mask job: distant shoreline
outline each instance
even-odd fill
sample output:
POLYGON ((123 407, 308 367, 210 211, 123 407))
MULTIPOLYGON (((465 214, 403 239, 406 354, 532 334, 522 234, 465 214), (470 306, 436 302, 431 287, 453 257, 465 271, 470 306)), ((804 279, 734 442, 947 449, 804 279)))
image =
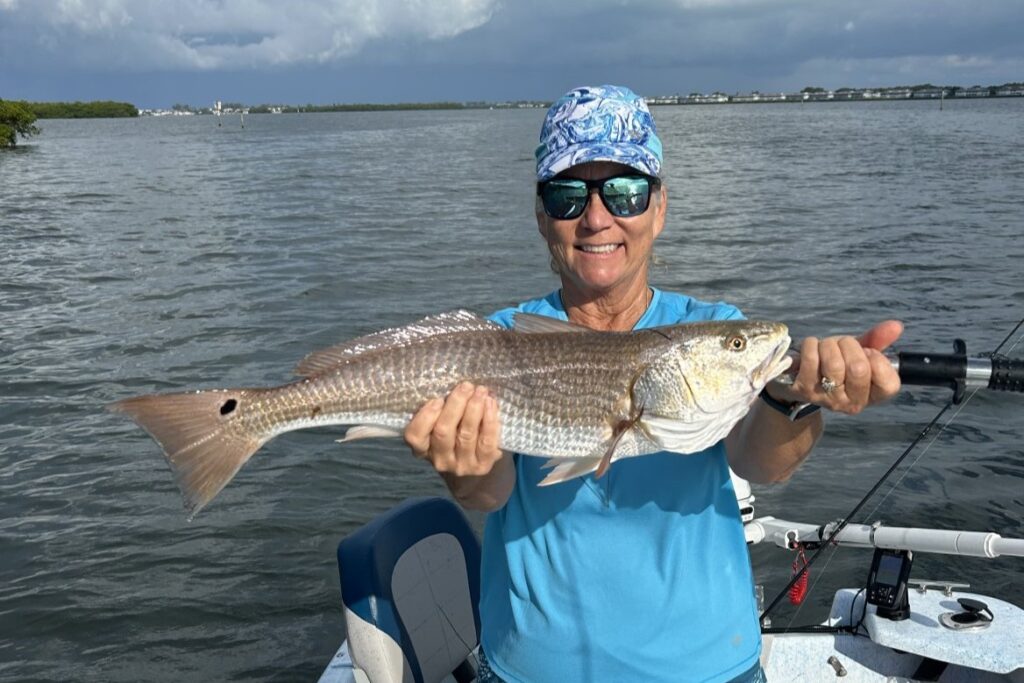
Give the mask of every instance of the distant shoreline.
POLYGON ((841 88, 837 90, 828 90, 821 88, 806 88, 798 93, 764 93, 756 92, 732 95, 716 92, 710 95, 695 93, 685 96, 681 95, 647 98, 648 104, 678 104, 683 105, 726 104, 791 103, 861 101, 886 101, 952 99, 987 99, 1024 96, 1024 83, 1012 83, 999 86, 974 86, 970 87, 921 85, 917 86, 884 88, 841 88))
MULTIPOLYGON (((516 100, 512 101, 429 102, 332 104, 320 105, 261 104, 257 105, 217 102, 211 107, 195 107, 178 103, 169 109, 155 108, 138 108, 127 102, 96 101, 92 102, 21 102, 41 119, 64 118, 101 118, 147 116, 231 115, 264 114, 402 111, 520 109, 545 109, 551 106, 551 101, 516 100)), ((710 94, 694 93, 687 95, 661 95, 644 97, 651 106, 754 104, 788 104, 925 100, 996 100, 1014 97, 1024 97, 1024 83, 1008 83, 997 86, 974 86, 970 87, 921 85, 883 88, 841 88, 836 90, 808 87, 797 93, 737 93, 731 95, 716 91, 710 94)))
MULTIPOLYGON (((873 89, 869 88, 828 90, 821 88, 806 88, 798 93, 762 93, 758 92, 728 95, 724 93, 649 96, 645 98, 649 105, 700 105, 832 102, 956 99, 1000 99, 1008 97, 1024 97, 1024 83, 1011 83, 998 86, 975 86, 969 87, 924 85, 873 89)), ((252 105, 218 102, 213 107, 195 108, 188 105, 176 105, 170 109, 139 109, 141 116, 266 114, 427 110, 530 109, 551 107, 552 101, 517 100, 494 102, 485 101, 383 104, 375 103, 312 105, 268 104, 252 105)))

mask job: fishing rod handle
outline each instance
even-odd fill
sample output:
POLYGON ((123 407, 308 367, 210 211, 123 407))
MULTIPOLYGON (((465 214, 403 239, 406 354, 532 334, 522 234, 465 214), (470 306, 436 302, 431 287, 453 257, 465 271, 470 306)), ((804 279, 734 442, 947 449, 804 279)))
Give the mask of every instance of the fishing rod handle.
POLYGON ((969 357, 959 354, 934 354, 903 352, 889 360, 898 371, 902 383, 910 385, 949 387, 955 391, 959 388, 987 388, 993 390, 1024 393, 1024 360, 1001 357, 969 357))
MULTIPOLYGON (((1024 393, 1024 359, 1013 359, 994 354, 986 356, 968 357, 966 353, 966 342, 958 338, 954 342, 954 354, 906 352, 886 356, 892 367, 897 370, 902 384, 907 385, 946 387, 954 392, 954 403, 959 404, 964 398, 967 389, 986 388, 992 390, 1024 393)), ((787 373, 775 379, 782 384, 793 384, 794 377, 792 368, 787 373)), ((790 354, 795 360, 799 358, 799 352, 791 349, 790 354)))

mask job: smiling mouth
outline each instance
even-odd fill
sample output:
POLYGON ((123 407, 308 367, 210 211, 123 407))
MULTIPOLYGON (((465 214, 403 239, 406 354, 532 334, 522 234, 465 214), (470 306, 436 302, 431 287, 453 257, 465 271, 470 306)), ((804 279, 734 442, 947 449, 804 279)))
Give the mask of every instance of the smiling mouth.
POLYGON ((585 253, 598 254, 604 254, 611 253, 619 248, 622 245, 617 243, 615 244, 591 245, 576 245, 575 248, 585 253))

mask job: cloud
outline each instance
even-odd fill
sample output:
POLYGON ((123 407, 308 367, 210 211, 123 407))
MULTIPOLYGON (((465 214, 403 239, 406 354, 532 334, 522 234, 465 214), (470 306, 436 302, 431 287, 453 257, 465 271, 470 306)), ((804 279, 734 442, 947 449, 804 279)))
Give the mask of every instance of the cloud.
POLYGON ((833 58, 811 59, 802 62, 787 78, 787 84, 815 85, 829 88, 910 85, 930 82, 939 85, 999 84, 1021 78, 1013 76, 1024 73, 1024 58, 1015 57, 1002 59, 969 57, 953 54, 866 58, 833 58))
POLYGON ((18 41, 22 49, 46 52, 51 61, 119 69, 224 69, 328 63, 351 56, 373 41, 382 39, 411 42, 444 40, 487 23, 498 6, 497 0, 299 0, 283 3, 266 0, 182 0, 155 3, 148 0, 34 0, 20 5, 16 0, 0 0, 1 38, 18 41))
MULTIPOLYGON (((641 92, 659 94, 700 91, 789 90, 813 84, 828 87, 915 83, 998 83, 1022 80, 1024 3, 999 0, 861 0, 843 3, 815 0, 229 0, 0 0, 0 94, 36 93, 36 97, 64 97, 80 84, 90 83, 89 90, 126 95, 166 82, 158 92, 195 92, 203 101, 249 83, 246 97, 269 101, 380 101, 450 99, 545 99, 583 83, 622 82, 641 92)), ((163 95, 146 93, 143 102, 163 95)))
POLYGON ((968 56, 953 54, 944 57, 943 62, 948 66, 963 69, 986 69, 991 68, 995 62, 992 58, 973 56, 968 56))
POLYGON ((673 0, 672 4, 678 7, 686 9, 728 9, 746 6, 753 6, 771 4, 765 0, 673 0))

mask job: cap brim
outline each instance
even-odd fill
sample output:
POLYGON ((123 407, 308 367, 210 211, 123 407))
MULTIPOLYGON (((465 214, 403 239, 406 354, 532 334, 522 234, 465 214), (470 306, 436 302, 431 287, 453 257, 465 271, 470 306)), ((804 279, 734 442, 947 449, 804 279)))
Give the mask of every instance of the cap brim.
POLYGON ((596 145, 592 143, 578 143, 557 151, 543 160, 538 169, 538 181, 545 181, 574 166, 590 162, 603 161, 618 163, 628 166, 647 175, 659 176, 661 163, 652 151, 640 145, 628 143, 620 143, 613 145, 596 145))

